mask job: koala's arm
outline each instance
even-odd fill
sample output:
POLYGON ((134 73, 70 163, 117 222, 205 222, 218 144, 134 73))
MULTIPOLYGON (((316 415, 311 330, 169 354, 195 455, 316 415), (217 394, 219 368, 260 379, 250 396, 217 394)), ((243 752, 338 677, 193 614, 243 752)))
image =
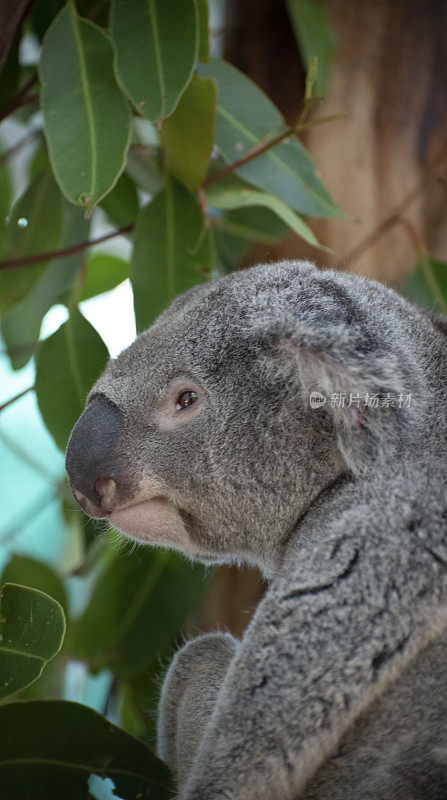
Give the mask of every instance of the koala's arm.
POLYGON ((187 777, 193 760, 202 737, 203 730, 211 715, 225 675, 239 643, 231 634, 209 633, 198 637, 190 641, 177 652, 170 665, 164 680, 158 709, 157 742, 157 750, 159 757, 167 763, 176 778, 178 785, 182 785, 187 777))
POLYGON ((292 800, 302 791, 315 772, 333 751, 352 722, 404 667, 421 643, 424 636, 435 635, 418 615, 420 595, 428 599, 432 592, 434 561, 426 554, 402 547, 401 540, 391 546, 376 534, 373 544, 369 535, 358 545, 358 538, 342 535, 336 540, 328 539, 320 550, 303 554, 306 569, 275 580, 261 603, 227 672, 212 716, 206 728, 187 782, 179 793, 179 800, 270 800, 275 797, 292 800))

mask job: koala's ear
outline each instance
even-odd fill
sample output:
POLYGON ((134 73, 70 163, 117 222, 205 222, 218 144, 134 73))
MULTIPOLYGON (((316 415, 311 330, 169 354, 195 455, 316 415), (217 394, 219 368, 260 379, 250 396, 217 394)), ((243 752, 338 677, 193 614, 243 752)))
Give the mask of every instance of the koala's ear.
POLYGON ((349 468, 357 474, 369 469, 372 463, 379 458, 389 458, 417 437, 426 408, 426 396, 425 381, 421 370, 412 355, 394 341, 389 344, 355 326, 330 326, 312 327, 293 323, 275 334, 277 351, 282 371, 286 369, 289 382, 295 376, 299 382, 299 390, 303 404, 310 414, 319 414, 323 425, 332 427, 339 448, 349 468))

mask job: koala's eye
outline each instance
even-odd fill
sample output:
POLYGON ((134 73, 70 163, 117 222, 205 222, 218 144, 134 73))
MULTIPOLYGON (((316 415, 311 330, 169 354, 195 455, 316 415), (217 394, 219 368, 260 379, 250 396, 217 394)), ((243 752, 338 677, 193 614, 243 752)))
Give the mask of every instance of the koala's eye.
POLYGON ((181 393, 178 397, 175 406, 176 410, 183 410, 188 408, 194 404, 198 400, 198 396, 196 392, 192 390, 188 390, 181 393))

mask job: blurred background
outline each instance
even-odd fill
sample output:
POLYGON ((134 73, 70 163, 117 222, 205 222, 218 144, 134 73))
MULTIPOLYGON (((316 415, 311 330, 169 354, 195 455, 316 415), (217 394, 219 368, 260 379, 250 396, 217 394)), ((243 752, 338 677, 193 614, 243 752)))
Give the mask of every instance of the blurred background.
MULTIPOLYGON (((446 311, 447 283, 447 139, 447 3, 439 0, 316 0, 298 5, 277 0, 208 0, 211 54, 226 59, 249 77, 273 100, 289 125, 294 126, 302 114, 307 70, 306 47, 311 56, 325 39, 319 62, 320 100, 310 105, 300 138, 315 162, 318 175, 344 214, 306 220, 320 242, 331 251, 318 250, 291 231, 281 230, 275 241, 239 241, 236 266, 245 267, 263 260, 310 257, 322 266, 357 272, 381 281, 434 310, 446 311), (311 124, 323 118, 326 124, 311 124)), ((79 619, 91 599, 93 588, 119 546, 115 538, 80 516, 71 504, 64 474, 64 458, 42 420, 34 392, 35 360, 31 358, 22 369, 12 364, 7 344, 3 341, 0 358, 0 570, 9 577, 39 576, 43 586, 56 574, 73 620, 79 619)), ((131 731, 143 735, 153 723, 154 690, 147 683, 170 655, 179 635, 170 635, 155 657, 142 662, 144 669, 120 686, 112 665, 97 661, 70 657, 67 670, 47 677, 42 694, 78 700, 104 711, 131 731)), ((214 575, 200 573, 203 599, 183 628, 190 632, 219 626, 241 635, 265 586, 255 570, 221 567, 214 575)), ((10 182, 10 208, 22 194, 41 155, 42 114, 32 103, 0 122, 1 162, 0 180, 10 182)), ((131 285, 117 279, 117 286, 80 302, 81 311, 105 342, 112 357, 132 341, 136 330, 131 285)), ((20 29, 14 45, 20 65, 33 70, 39 57, 41 30, 45 14, 51 19, 61 3, 36 0, 20 29)), ((91 249, 89 257, 112 255, 117 276, 122 262, 129 262, 131 247, 128 237, 118 236, 91 249)), ((43 318, 39 336, 40 343, 53 334, 68 317, 67 306, 55 303, 43 318)), ((100 237, 117 226, 104 209, 96 210, 89 237, 100 237)), ((93 2, 80 9, 100 20, 108 3, 93 2)), ((16 24, 7 0, 0 0, 0 22, 16 24)), ((140 206, 151 198, 150 181, 137 187, 140 206)), ((143 147, 151 147, 150 133, 142 131, 143 147)), ((1 79, 7 90, 7 68, 1 79)))

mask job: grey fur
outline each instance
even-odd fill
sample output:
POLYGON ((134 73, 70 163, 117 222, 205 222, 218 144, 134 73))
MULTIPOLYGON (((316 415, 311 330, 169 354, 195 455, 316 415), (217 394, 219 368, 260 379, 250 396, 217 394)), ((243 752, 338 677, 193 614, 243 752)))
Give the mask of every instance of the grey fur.
POLYGON ((382 798, 388 800, 442 798, 447 779, 447 587, 446 414, 447 342, 442 321, 429 317, 380 284, 333 271, 319 272, 306 262, 285 262, 236 273, 185 293, 104 372, 89 397, 104 396, 122 411, 126 424, 110 455, 109 472, 118 484, 114 501, 120 509, 145 498, 148 484, 162 488, 183 527, 178 547, 204 561, 245 560, 259 565, 272 582, 239 646, 219 633, 189 643, 175 658, 167 674, 160 703, 159 751, 178 776, 180 800, 296 798, 382 798), (156 413, 177 375, 201 388, 207 400, 201 412, 176 429, 161 430, 156 413), (412 394, 410 407, 365 406, 309 408, 309 392, 366 394, 412 394))

